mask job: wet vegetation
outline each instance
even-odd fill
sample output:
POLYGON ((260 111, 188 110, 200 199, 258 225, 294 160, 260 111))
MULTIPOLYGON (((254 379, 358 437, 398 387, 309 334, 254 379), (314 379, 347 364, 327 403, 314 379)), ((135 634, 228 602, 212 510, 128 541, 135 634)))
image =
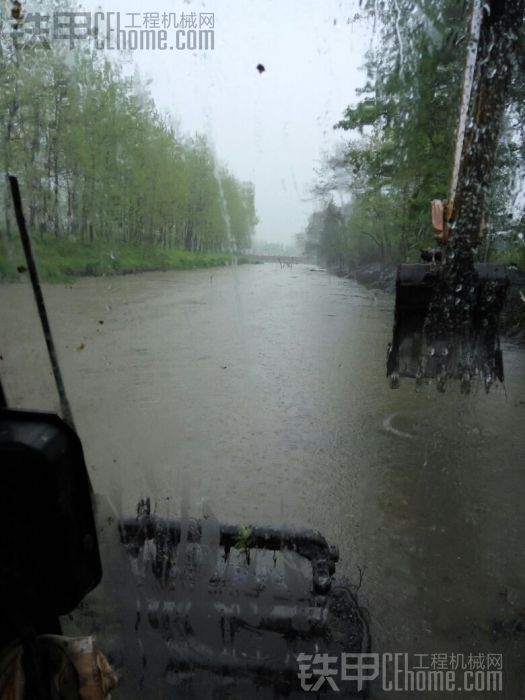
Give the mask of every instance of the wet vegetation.
MULTIPOLYGON (((239 181, 216 157, 205 135, 183 135, 170 117, 160 113, 140 76, 127 76, 123 65, 94 49, 86 39, 70 50, 64 42, 23 44, 12 23, 4 20, 0 30, 0 117, 1 121, 0 170, 18 175, 29 231, 38 247, 45 279, 57 279, 69 274, 97 274, 150 269, 181 268, 223 263, 231 252, 248 248, 256 221, 253 184, 239 181)), ((0 277, 10 276, 20 263, 13 249, 17 235, 8 187, 0 191, 0 277)), ((18 31, 23 33, 23 19, 18 31)))
MULTIPOLYGON (((465 63, 470 4, 444 0, 400 0, 394 3, 380 3, 369 1, 362 3, 362 16, 372 17, 377 24, 377 38, 367 55, 364 69, 366 77, 358 102, 348 107, 335 127, 347 136, 346 145, 328 156, 314 188, 321 204, 310 220, 304 234, 305 249, 330 266, 346 269, 372 262, 384 264, 418 260, 420 249, 433 243, 430 209, 430 200, 447 198, 452 165, 462 79, 465 63), (337 205, 337 195, 342 195, 346 203, 337 205)), ((499 259, 525 266, 525 226, 524 203, 519 194, 523 179, 525 160, 525 82, 524 77, 525 38, 521 35, 518 59, 513 66, 512 87, 499 144, 495 171, 488 200, 484 241, 479 252, 480 260, 499 259)))
MULTIPOLYGON (((223 252, 192 252, 176 248, 165 248, 153 245, 113 243, 105 241, 82 242, 58 239, 34 243, 34 251, 37 259, 40 275, 46 282, 67 282, 79 277, 101 276, 163 270, 187 270, 247 263, 247 256, 223 252)), ((0 260, 0 279, 15 281, 26 275, 26 266, 20 263, 24 260, 21 246, 16 242, 9 246, 10 258, 0 260)))

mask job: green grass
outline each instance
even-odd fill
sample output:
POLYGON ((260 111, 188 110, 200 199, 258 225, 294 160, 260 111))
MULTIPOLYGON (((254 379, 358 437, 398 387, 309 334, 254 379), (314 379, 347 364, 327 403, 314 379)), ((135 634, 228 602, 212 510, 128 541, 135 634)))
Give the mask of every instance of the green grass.
MULTIPOLYGON (((50 240, 45 242, 33 242, 33 247, 41 280, 48 282, 61 282, 70 281, 76 277, 124 274, 149 271, 172 270, 187 270, 228 265, 232 263, 233 254, 212 252, 204 253, 193 253, 178 249, 168 249, 152 246, 128 245, 95 241, 89 244, 67 240, 50 240)), ((16 280, 19 276, 17 266, 27 267, 19 242, 9 245, 9 257, 0 250, 0 280, 16 280)), ((248 260, 243 256, 237 256, 237 263, 244 263, 248 260)))

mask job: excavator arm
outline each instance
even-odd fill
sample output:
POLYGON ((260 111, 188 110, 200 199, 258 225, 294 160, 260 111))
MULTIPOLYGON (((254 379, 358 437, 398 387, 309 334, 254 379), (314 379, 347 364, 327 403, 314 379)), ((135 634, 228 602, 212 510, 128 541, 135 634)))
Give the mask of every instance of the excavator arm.
POLYGON ((507 100, 525 6, 525 0, 474 0, 461 104, 448 201, 433 203, 433 225, 438 229, 441 249, 428 263, 404 264, 398 268, 393 339, 387 355, 387 374, 394 389, 402 376, 415 378, 418 384, 435 379, 439 390, 443 390, 449 378, 460 380, 462 392, 469 393, 473 377, 483 377, 487 392, 495 379, 503 380, 503 365, 498 333, 498 322, 509 284, 505 265, 476 262, 476 252, 484 222, 486 203, 495 163, 495 155, 507 100))

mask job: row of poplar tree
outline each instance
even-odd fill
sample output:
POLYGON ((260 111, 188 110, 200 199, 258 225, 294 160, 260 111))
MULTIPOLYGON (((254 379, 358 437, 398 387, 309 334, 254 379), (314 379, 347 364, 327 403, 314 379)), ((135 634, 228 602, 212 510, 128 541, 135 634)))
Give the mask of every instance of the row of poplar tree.
MULTIPOLYGON (((256 222, 253 185, 236 179, 216 158, 205 135, 186 136, 179 133, 170 118, 159 113, 147 89, 138 76, 126 77, 119 61, 112 60, 89 44, 72 49, 48 42, 22 46, 16 40, 12 20, 0 26, 0 170, 17 174, 23 191, 24 205, 30 230, 41 241, 65 237, 84 242, 103 240, 131 244, 153 244, 196 252, 248 248, 256 222)), ((14 235, 14 221, 7 188, 1 187, 0 228, 7 239, 14 235)))

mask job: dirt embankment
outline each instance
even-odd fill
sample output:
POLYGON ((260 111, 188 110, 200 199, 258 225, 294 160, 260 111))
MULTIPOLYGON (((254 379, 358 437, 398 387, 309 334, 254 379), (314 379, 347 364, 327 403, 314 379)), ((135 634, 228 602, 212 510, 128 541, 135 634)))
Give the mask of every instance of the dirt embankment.
POLYGON ((355 267, 349 270, 337 271, 337 275, 352 279, 354 279, 361 284, 369 288, 378 289, 387 292, 395 293, 396 271, 397 269, 395 265, 389 265, 376 262, 355 267))
POLYGON ((520 287, 516 286, 511 286, 501 319, 500 326, 503 335, 525 345, 525 285, 520 287))

